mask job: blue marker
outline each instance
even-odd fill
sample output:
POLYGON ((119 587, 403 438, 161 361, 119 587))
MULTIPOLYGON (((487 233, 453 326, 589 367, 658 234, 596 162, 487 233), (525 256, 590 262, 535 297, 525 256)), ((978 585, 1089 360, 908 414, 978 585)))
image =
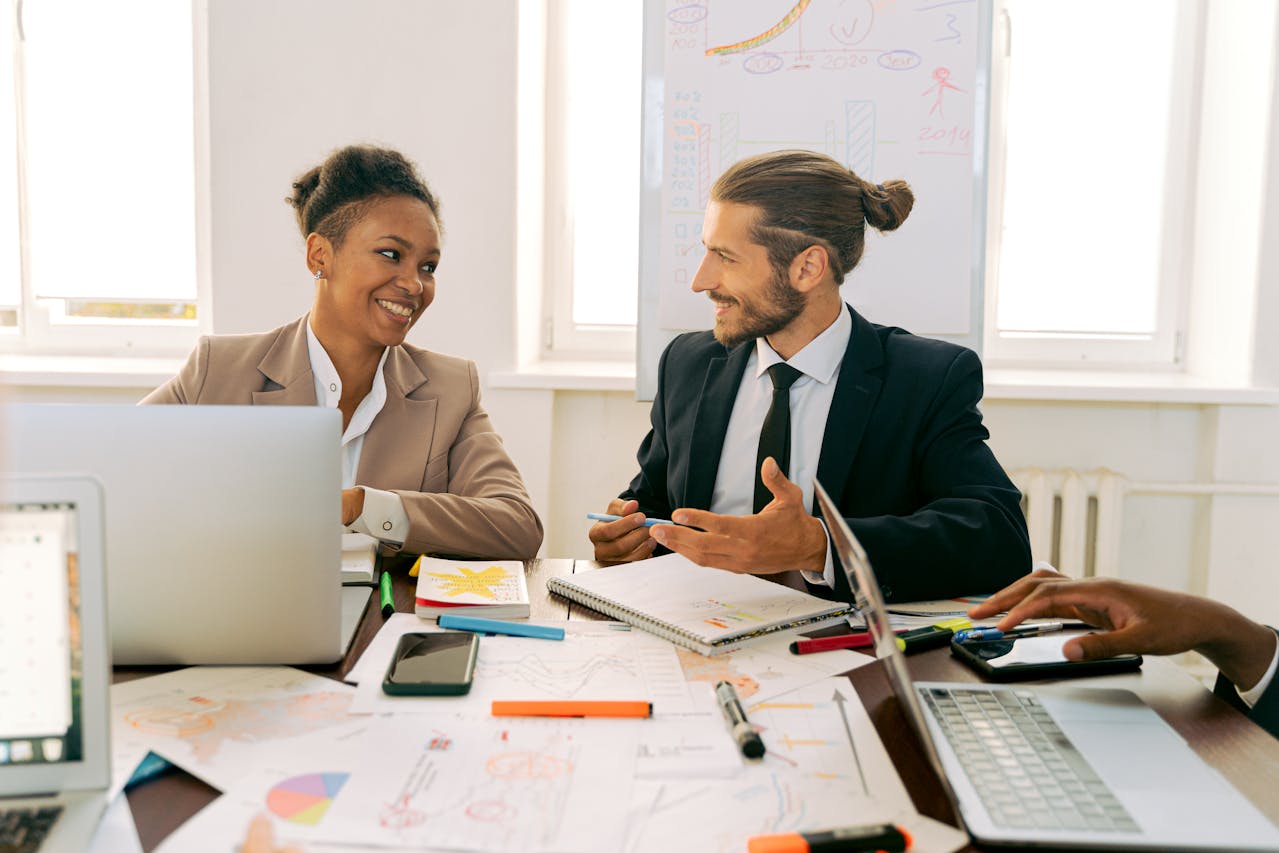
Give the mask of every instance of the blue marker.
MULTIPOLYGON (((619 520, 624 517, 615 515, 596 513, 587 513, 586 517, 592 520, 609 522, 619 520)), ((643 526, 650 527, 657 525, 670 525, 675 523, 665 519, 650 519, 643 521, 643 526)))
POLYGON ((956 632, 954 639, 959 642, 982 640, 998 640, 1006 637, 1011 638, 1035 635, 1063 630, 1064 624, 1060 622, 1041 623, 1042 624, 1017 627, 1005 632, 995 628, 974 628, 956 632))
POLYGON ((451 614, 444 614, 439 617, 438 622, 440 628, 463 630, 467 631, 555 640, 564 640, 565 630, 560 628, 451 614))

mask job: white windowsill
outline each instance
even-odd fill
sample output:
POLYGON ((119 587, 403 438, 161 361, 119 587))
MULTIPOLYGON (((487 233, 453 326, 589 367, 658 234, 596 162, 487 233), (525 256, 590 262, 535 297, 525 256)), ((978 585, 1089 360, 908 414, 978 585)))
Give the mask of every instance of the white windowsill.
POLYGON ((557 362, 545 361, 514 370, 494 371, 487 373, 488 387, 496 389, 602 391, 635 391, 635 369, 633 361, 571 361, 557 362))
POLYGON ((33 355, 6 353, 0 355, 0 385, 22 386, 139 389, 153 389, 174 376, 184 362, 185 358, 163 358, 54 355, 33 355))
MULTIPOLYGON (((1057 370, 1022 370, 1001 368, 985 370, 985 400, 1031 400, 1077 402, 1156 403, 1210 405, 1279 405, 1279 388, 1254 386, 1174 373, 1157 373, 1057 370)), ((635 391, 635 365, 624 362, 579 362, 544 362, 515 370, 493 371, 487 375, 488 387, 496 389, 599 391, 635 391)))
POLYGON ((1241 382, 1233 382, 1179 373, 1089 371, 1067 370, 990 368, 985 371, 985 400, 1020 400, 1217 405, 1279 405, 1279 388, 1254 386, 1241 382))
MULTIPOLYGON (((985 400, 1012 400, 1219 405, 1279 405, 1279 388, 1259 387, 1180 374, 1057 370, 1022 370, 999 368, 985 370, 985 400)), ((183 358, 107 357, 7 354, 0 354, 0 385, 25 386, 153 389, 176 374, 183 363, 183 358)), ((634 363, 613 361, 576 361, 572 362, 544 362, 520 369, 492 371, 486 377, 489 388, 510 390, 635 391, 634 363)))

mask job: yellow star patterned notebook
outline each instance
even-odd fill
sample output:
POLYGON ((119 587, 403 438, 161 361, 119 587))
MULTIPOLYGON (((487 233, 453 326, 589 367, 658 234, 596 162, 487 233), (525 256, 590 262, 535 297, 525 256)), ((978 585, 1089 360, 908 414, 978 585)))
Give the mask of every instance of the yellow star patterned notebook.
POLYGON ((458 561, 420 556, 415 566, 418 579, 415 611, 421 618, 434 619, 445 613, 509 619, 528 618, 530 613, 529 600, 523 565, 520 561, 458 561))

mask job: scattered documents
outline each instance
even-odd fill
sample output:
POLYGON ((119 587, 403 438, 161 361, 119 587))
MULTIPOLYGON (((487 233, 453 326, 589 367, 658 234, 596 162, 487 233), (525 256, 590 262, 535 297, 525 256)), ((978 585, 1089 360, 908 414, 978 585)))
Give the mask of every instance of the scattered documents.
POLYGON ((731 682, 748 714, 754 705, 812 683, 872 663, 876 658, 856 651, 836 650, 801 657, 789 653, 789 645, 795 637, 788 635, 763 639, 729 654, 709 657, 681 648, 676 649, 686 680, 712 685, 722 680, 731 682))
POLYGON ((348 716, 354 689, 340 682, 287 667, 228 667, 196 666, 111 686, 113 756, 127 762, 151 750, 216 788, 223 789, 254 769, 263 746, 321 730, 333 735, 344 728, 364 725, 364 721, 348 716))
MULTIPOLYGON (((509 636, 485 636, 481 639, 478 659, 470 693, 462 696, 389 696, 381 691, 382 676, 390 659, 392 645, 382 641, 381 632, 369 649, 387 655, 380 663, 359 661, 360 683, 350 709, 354 714, 383 713, 471 713, 488 716, 492 701, 519 700, 639 700, 653 703, 654 713, 680 713, 690 709, 689 690, 673 645, 618 623, 565 621, 543 622, 565 628, 565 640, 556 642, 509 636)), ((401 633, 401 623, 382 629, 401 633)))
POLYGON ((322 842, 373 846, 492 851, 592 851, 621 849, 633 783, 637 736, 644 720, 499 720, 462 716, 424 718, 388 717, 346 740, 312 736, 287 764, 268 755, 255 773, 237 783, 170 837, 162 849, 177 851, 224 851, 234 849, 253 815, 264 811, 273 821, 278 844, 316 845, 322 842))

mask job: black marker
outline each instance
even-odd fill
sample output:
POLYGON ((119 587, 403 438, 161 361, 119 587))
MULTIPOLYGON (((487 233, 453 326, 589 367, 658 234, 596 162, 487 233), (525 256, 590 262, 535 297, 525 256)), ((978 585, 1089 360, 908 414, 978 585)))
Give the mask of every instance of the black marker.
POLYGON ((745 757, 753 759, 762 757, 765 751, 765 746, 762 740, 749 722, 731 683, 726 681, 719 681, 714 688, 722 711, 731 728, 731 734, 745 757))

